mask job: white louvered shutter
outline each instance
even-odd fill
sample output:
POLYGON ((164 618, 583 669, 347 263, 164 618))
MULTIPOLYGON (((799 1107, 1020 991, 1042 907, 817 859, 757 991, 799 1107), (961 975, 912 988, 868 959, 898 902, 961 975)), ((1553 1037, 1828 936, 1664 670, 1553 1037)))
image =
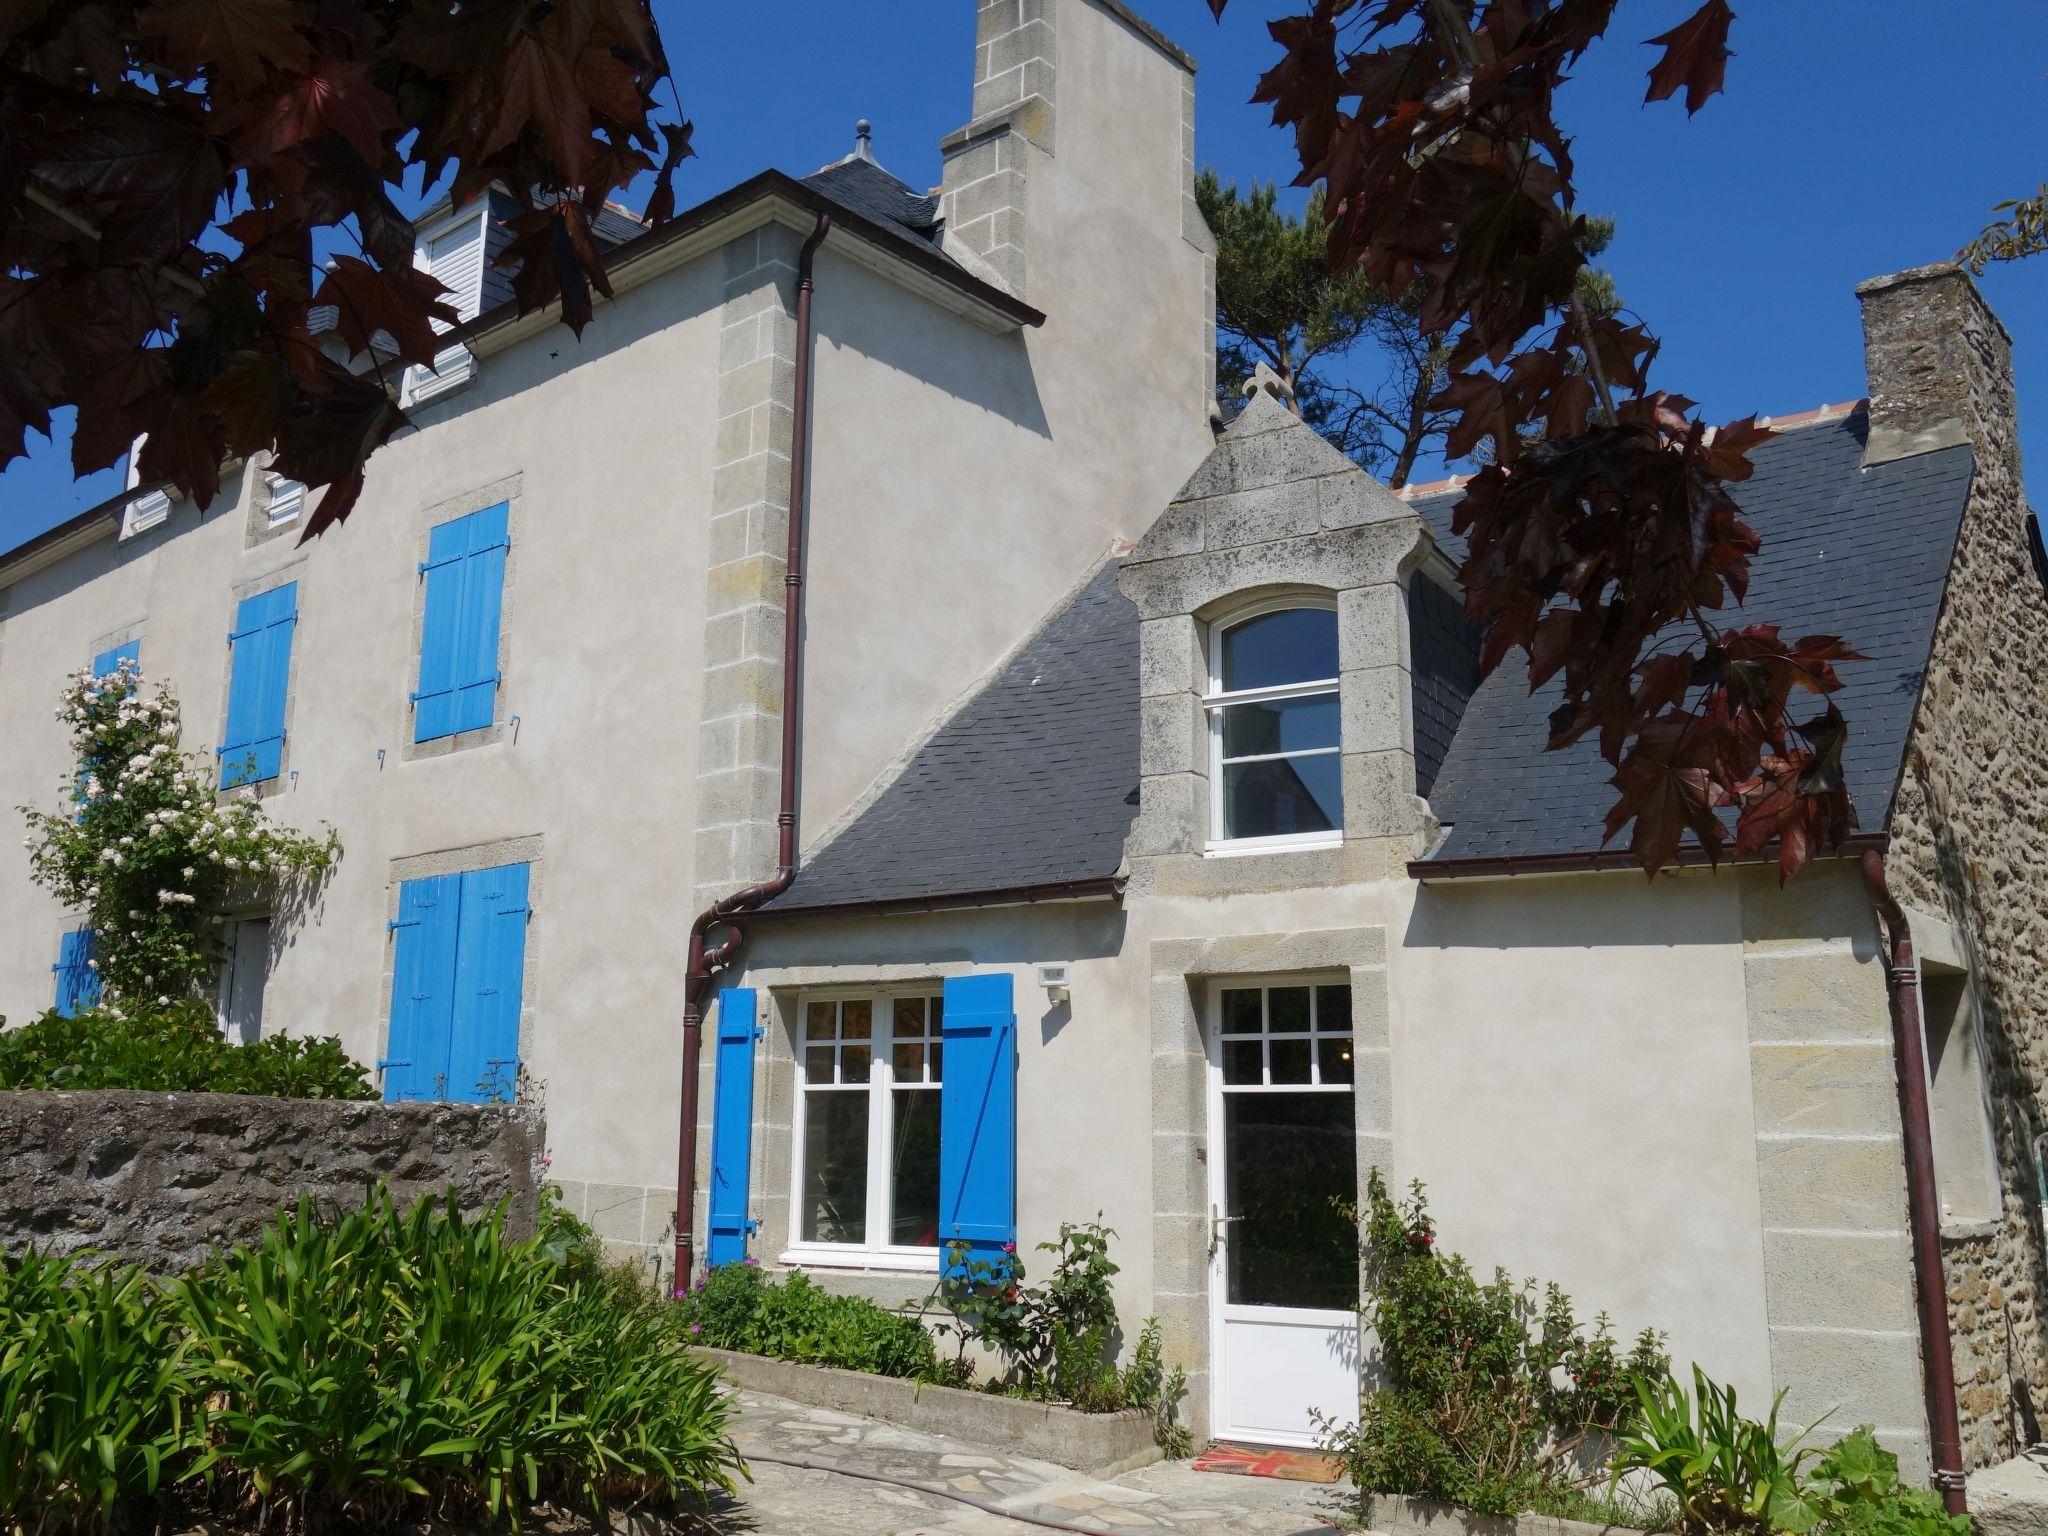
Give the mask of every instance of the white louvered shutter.
MULTIPOLYGON (((463 221, 421 242, 415 261, 450 290, 446 301, 455 308, 461 321, 473 319, 479 310, 484 257, 485 213, 480 209, 466 216, 463 221)), ((473 364, 467 348, 458 344, 437 354, 435 372, 412 368, 406 394, 412 400, 426 398, 467 378, 473 364)), ((435 321, 436 330, 447 329, 435 321)))

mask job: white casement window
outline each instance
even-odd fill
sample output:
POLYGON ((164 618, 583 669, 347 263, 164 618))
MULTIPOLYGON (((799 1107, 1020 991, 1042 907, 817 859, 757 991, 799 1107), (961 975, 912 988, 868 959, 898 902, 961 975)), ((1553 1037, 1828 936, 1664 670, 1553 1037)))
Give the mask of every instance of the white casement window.
POLYGON ((1341 842, 1343 821, 1339 691, 1338 617, 1333 603, 1297 597, 1255 607, 1210 627, 1210 684, 1206 701, 1211 739, 1211 828, 1207 851, 1231 853, 1327 846, 1341 842))
POLYGON ((942 998, 935 988, 804 998, 796 1048, 798 1089, 794 1129, 791 1249, 782 1257, 786 1263, 926 1268, 936 1262, 938 1239, 942 998))
MULTIPOLYGON (((473 319, 480 310, 488 200, 480 199, 421 232, 415 250, 415 264, 438 278, 449 291, 445 301, 455 308, 461 321, 473 319)), ((407 370, 401 402, 408 405, 435 396, 469 379, 475 362, 467 347, 459 344, 439 352, 433 371, 415 365, 407 370)), ((446 328, 434 321, 436 331, 446 328)))
POLYGON ((276 528, 285 526, 298 518, 303 510, 305 488, 303 483, 266 470, 259 479, 259 493, 263 496, 267 528, 276 528))

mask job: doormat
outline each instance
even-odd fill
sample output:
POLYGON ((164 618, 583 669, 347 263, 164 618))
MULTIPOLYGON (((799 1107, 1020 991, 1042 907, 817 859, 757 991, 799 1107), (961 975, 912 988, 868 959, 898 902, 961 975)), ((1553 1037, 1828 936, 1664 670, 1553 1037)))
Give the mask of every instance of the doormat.
POLYGON ((1193 1470, 1272 1478, 1305 1483, 1332 1484, 1339 1482, 1344 1475, 1342 1465, 1334 1458, 1317 1453, 1267 1447, 1243 1446, 1217 1442, 1192 1462, 1193 1470))

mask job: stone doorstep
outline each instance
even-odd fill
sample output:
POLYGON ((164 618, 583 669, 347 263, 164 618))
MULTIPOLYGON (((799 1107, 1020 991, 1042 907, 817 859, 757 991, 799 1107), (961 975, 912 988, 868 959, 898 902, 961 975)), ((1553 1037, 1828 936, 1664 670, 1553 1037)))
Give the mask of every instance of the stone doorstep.
POLYGON ((1514 1516, 1487 1516, 1451 1503, 1383 1494, 1369 1495, 1366 1516, 1369 1529, 1377 1536, 1643 1536, 1632 1528, 1582 1522, 1529 1512, 1514 1516))
POLYGON ((719 1366, 734 1386, 928 1433, 947 1436, 1000 1452, 1036 1458, 1101 1478, 1110 1478, 1162 1459, 1150 1411, 1136 1408, 1108 1414, 1087 1414, 1070 1408, 846 1370, 710 1348, 697 1348, 691 1352, 719 1366))

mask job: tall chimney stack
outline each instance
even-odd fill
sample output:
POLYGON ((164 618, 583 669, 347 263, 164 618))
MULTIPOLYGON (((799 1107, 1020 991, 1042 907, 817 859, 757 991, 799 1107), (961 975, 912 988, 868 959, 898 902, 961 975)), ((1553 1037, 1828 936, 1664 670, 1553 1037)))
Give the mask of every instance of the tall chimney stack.
POLYGON ((1866 280, 1855 288, 1861 302, 1869 394, 1869 431, 1863 461, 1866 467, 1965 442, 1974 448, 1980 485, 1988 475, 2008 479, 2016 492, 2019 469, 2011 338, 1966 271, 1955 262, 1943 262, 1866 280))

